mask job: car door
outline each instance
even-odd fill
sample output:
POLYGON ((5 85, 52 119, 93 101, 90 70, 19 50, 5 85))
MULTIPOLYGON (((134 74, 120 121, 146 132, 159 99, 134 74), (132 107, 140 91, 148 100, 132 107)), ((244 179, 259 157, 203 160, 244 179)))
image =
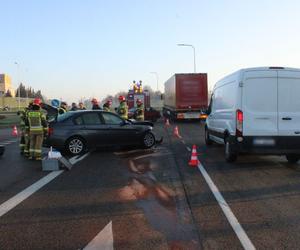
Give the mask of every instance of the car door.
POLYGON ((300 90, 300 71, 279 70, 278 73, 278 128, 279 132, 278 132, 280 136, 300 136, 300 96, 299 98, 300 90))
POLYGON ((102 112, 103 121, 108 128, 108 135, 107 133, 109 144, 114 145, 126 145, 137 144, 138 140, 138 131, 137 126, 135 126, 128 122, 125 122, 122 118, 115 114, 107 112, 102 112))
POLYGON ((75 119, 75 123, 79 123, 80 119, 83 125, 83 129, 82 133, 86 140, 89 145, 99 147, 97 146, 102 146, 107 144, 107 136, 108 131, 107 127, 103 122, 100 116, 100 112, 83 112, 83 114, 82 114, 75 119))

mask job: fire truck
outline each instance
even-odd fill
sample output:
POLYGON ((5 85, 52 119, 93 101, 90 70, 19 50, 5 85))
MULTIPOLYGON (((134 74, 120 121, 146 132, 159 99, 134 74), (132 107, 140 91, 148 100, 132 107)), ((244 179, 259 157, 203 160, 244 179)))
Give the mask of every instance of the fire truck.
POLYGON ((146 108, 150 108, 150 94, 148 90, 143 90, 141 80, 137 85, 134 80, 133 84, 133 88, 128 91, 127 100, 128 108, 130 109, 136 107, 136 100, 139 99, 143 102, 145 110, 146 108))

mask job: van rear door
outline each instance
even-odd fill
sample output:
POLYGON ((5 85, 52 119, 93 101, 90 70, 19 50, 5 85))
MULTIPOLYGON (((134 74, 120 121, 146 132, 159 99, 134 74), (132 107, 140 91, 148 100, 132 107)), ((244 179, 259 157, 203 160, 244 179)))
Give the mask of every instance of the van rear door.
POLYGON ((244 115, 243 126, 243 136, 278 136, 278 127, 277 86, 277 71, 273 70, 255 70, 253 71, 248 71, 244 72, 243 80, 242 95, 242 110, 244 115))
POLYGON ((279 135, 283 136, 287 136, 296 135, 300 136, 300 71, 284 70, 279 70, 278 73, 278 119, 279 135))

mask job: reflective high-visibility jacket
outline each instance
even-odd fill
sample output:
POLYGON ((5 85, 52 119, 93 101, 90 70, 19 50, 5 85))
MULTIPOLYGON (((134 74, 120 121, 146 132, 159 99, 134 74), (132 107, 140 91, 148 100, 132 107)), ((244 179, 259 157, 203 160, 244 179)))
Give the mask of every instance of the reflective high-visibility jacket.
POLYGON ((46 132, 47 132, 48 128, 47 123, 45 116, 41 111, 37 110, 33 110, 28 112, 27 118, 29 129, 30 134, 42 134, 46 132))
POLYGON ((128 119, 128 107, 125 101, 121 102, 117 110, 117 113, 124 119, 128 119))
POLYGON ((142 104, 140 105, 138 105, 135 114, 136 112, 136 120, 140 121, 144 121, 144 108, 142 104))

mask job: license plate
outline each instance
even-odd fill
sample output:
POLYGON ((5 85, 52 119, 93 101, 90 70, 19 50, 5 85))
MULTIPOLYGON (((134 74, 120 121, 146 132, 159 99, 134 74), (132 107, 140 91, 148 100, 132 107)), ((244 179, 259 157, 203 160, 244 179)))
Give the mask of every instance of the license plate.
POLYGON ((184 116, 186 119, 198 119, 200 117, 199 113, 185 113, 184 116))
POLYGON ((253 144, 257 146, 271 146, 275 145, 275 140, 273 139, 254 139, 253 144))

